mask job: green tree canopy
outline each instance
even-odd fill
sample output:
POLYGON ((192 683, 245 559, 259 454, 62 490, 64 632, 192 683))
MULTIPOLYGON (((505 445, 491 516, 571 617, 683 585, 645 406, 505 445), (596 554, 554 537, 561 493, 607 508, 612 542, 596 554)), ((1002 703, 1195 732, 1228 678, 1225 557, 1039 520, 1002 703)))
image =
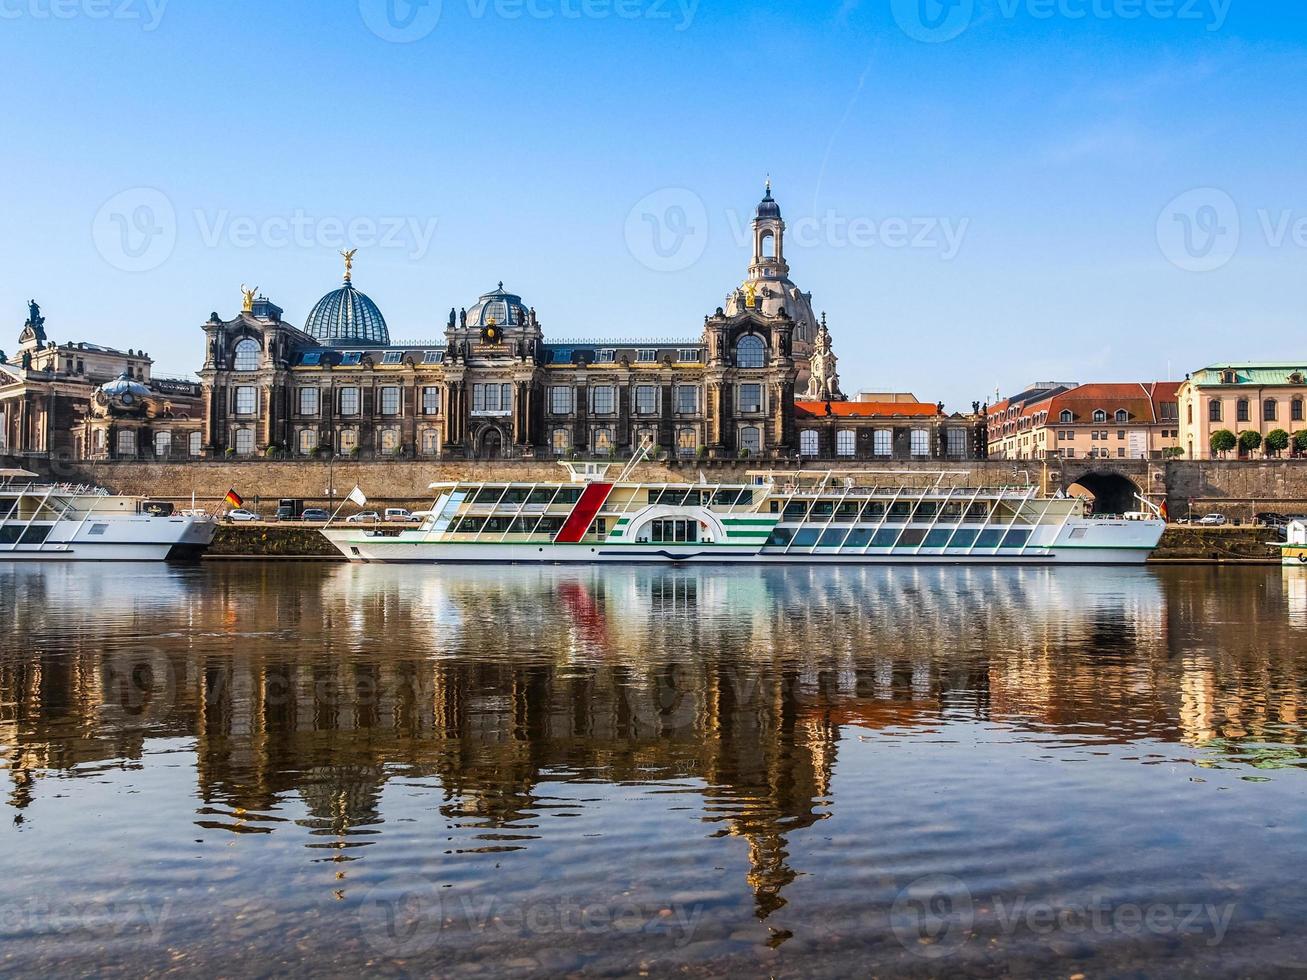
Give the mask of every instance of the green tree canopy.
POLYGON ((1265 439, 1265 448, 1268 453, 1273 453, 1277 454, 1288 448, 1290 441, 1290 436, 1285 430, 1277 428, 1268 433, 1265 439))
POLYGON ((1210 439, 1210 444, 1212 452, 1216 454, 1223 455, 1236 447, 1237 441, 1234 433, 1226 429, 1221 429, 1212 433, 1210 439))
POLYGON ((1293 435, 1293 445, 1296 452, 1307 452, 1307 430, 1300 430, 1293 435))
POLYGON ((1245 430, 1239 434, 1238 441, 1239 448, 1244 452, 1249 453, 1256 451, 1262 445, 1262 436, 1257 432, 1253 430, 1245 430))

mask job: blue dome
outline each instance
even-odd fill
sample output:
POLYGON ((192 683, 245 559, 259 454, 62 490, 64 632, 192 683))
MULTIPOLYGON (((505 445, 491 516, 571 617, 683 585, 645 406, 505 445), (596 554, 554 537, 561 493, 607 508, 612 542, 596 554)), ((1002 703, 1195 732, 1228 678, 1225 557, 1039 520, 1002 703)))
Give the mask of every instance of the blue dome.
POLYGON ((386 346, 390 344, 388 328, 384 318, 377 306, 367 295, 358 290, 347 280, 342 287, 321 298, 308 315, 303 329, 322 344, 339 346, 349 344, 386 346))
POLYGON ((528 312, 519 296, 506 292, 501 281, 496 290, 482 295, 475 304, 467 310, 467 327, 479 328, 487 326, 492 318, 499 327, 521 325, 527 321, 528 312))
POLYGON ((766 188, 765 196, 758 206, 756 213, 756 218, 774 218, 779 219, 781 215, 780 209, 778 204, 773 198, 771 192, 770 182, 768 182, 766 188))

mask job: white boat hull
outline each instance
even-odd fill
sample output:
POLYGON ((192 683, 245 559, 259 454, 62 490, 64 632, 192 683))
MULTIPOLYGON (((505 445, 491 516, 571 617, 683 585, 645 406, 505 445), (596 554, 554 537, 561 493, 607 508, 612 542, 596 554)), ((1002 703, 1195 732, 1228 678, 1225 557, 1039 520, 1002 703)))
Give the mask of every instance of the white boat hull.
POLYGON ((691 543, 683 544, 586 543, 580 544, 474 543, 430 541, 419 529, 381 537, 365 531, 327 528, 322 533, 350 561, 374 563, 586 564, 607 563, 674 564, 919 564, 1030 565, 1143 564, 1156 547, 1164 526, 1159 522, 1134 521, 1102 526, 1104 533, 1112 527, 1111 542, 1095 547, 1062 541, 1047 547, 1029 547, 1002 554, 992 549, 923 549, 902 553, 878 550, 832 553, 832 549, 773 549, 765 546, 691 543))
POLYGON ((187 516, 156 517, 147 515, 115 517, 98 520, 52 522, 48 536, 42 543, 0 544, 0 561, 162 561, 171 558, 198 557, 212 541, 218 524, 210 518, 187 516))

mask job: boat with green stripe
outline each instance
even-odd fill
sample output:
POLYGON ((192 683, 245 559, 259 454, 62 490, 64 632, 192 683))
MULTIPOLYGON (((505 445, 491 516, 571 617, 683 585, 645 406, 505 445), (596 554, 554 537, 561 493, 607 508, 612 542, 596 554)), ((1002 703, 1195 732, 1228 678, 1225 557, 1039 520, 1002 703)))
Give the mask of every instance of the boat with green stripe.
POLYGON ((1042 494, 1036 486, 971 487, 964 472, 911 473, 870 470, 753 471, 740 483, 715 483, 704 477, 685 483, 650 483, 631 479, 638 457, 611 480, 609 463, 564 462, 569 478, 555 482, 452 482, 431 484, 436 501, 418 526, 329 525, 321 532, 350 560, 360 562, 598 563, 603 562, 753 563, 1137 564, 1144 562, 1159 543, 1165 524, 1157 511, 1114 517, 1089 514, 1083 498, 1042 494))

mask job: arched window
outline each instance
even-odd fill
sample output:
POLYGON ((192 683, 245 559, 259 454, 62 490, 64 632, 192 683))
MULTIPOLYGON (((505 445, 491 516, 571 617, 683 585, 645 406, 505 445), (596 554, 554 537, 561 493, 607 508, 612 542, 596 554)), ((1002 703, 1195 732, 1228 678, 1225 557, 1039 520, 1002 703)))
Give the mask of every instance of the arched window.
POLYGON ((761 255, 766 258, 774 258, 776 253, 776 240, 774 234, 770 231, 763 231, 761 238, 761 255))
POLYGON ((247 338, 240 341, 236 346, 234 352, 234 370, 241 371, 252 371, 259 369, 262 358, 262 350, 259 344, 252 339, 247 338))
POLYGON ((1222 420, 1222 409, 1220 401, 1214 399, 1209 401, 1208 405, 1209 413, 1209 421, 1218 422, 1222 420))
POLYGON ((755 455, 761 452, 761 432, 759 428, 755 426, 746 426, 741 428, 740 433, 740 448, 751 455, 755 455))
POLYGON ((191 432, 188 437, 188 452, 191 457, 199 457, 202 453, 203 437, 201 432, 191 432))
POLYGON ((761 368, 766 366, 766 346, 760 337, 751 334, 743 337, 738 341, 736 348, 736 366, 742 368, 761 368))
POLYGON ((856 439, 856 434, 854 430, 845 429, 837 431, 837 455, 843 457, 851 457, 855 455, 856 439))
POLYGON ((1115 421, 1118 423, 1127 423, 1129 420, 1129 414, 1127 410, 1121 409, 1115 413, 1115 421))
POLYGON ((1103 410, 1095 410, 1093 414, 1093 423, 1105 423, 1107 420, 1107 413, 1103 410))
POLYGON ((1265 399, 1263 403, 1263 421, 1275 421, 1277 417, 1277 401, 1274 399, 1265 399))
POLYGON ((1303 399, 1299 397, 1295 397, 1291 402, 1291 421, 1304 421, 1304 406, 1303 399))
POLYGON ((557 428, 552 431, 551 438, 552 449, 556 455, 564 455, 570 450, 571 444, 571 439, 570 430, 563 428, 557 428))
POLYGON ((240 428, 235 430, 234 435, 234 450, 237 455, 251 455, 254 451, 254 430, 249 428, 240 428))
POLYGON ((1237 421, 1246 422, 1250 420, 1249 409, 1249 401, 1246 399, 1239 399, 1237 403, 1237 421))
POLYGON ((813 430, 805 430, 800 433, 800 451, 803 456, 818 456, 818 451, 819 441, 817 432, 813 430))
POLYGON ((698 446, 697 433, 695 429, 686 427, 679 429, 677 435, 677 441, 678 455, 683 456, 692 456, 696 453, 698 446))
POLYGON ((1063 410, 1060 415, 1060 421, 1065 424, 1069 424, 1073 422, 1073 413, 1069 410, 1063 410))

